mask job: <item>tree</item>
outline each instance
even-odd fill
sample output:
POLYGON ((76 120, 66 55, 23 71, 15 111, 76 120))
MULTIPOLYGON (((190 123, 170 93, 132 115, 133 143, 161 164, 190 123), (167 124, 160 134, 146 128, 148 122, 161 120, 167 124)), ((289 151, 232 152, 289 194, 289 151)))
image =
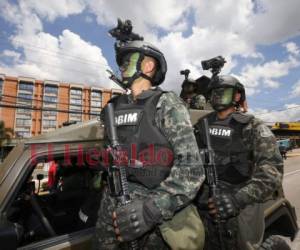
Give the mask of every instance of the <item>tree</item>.
POLYGON ((5 125, 4 121, 0 121, 0 160, 2 160, 4 155, 4 144, 5 140, 9 142, 11 137, 13 134, 13 130, 10 128, 6 128, 5 125))

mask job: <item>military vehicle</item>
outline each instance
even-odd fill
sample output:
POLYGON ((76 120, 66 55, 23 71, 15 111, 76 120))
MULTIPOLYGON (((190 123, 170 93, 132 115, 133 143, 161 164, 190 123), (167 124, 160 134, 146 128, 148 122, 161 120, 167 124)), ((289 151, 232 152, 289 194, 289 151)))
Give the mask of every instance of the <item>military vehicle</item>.
MULTIPOLYGON (((80 212, 85 203, 86 197, 93 193, 90 186, 91 179, 98 173, 99 158, 102 165, 105 159, 105 151, 103 147, 103 127, 99 120, 95 119, 83 123, 61 128, 45 134, 25 140, 17 145, 10 153, 0 167, 0 241, 1 249, 90 249, 92 242, 95 220, 88 224, 82 222, 80 218, 80 212), (58 178, 60 183, 54 192, 36 183, 45 182, 47 179, 48 169, 43 167, 48 162, 55 160, 63 170, 58 178)), ((272 198, 265 205, 265 238, 275 235, 280 235, 294 239, 298 230, 296 214, 294 208, 284 196, 282 190, 276 190, 272 198)), ((209 111, 199 110, 190 110, 193 123, 209 111)), ((88 215, 95 219, 97 208, 88 215)))

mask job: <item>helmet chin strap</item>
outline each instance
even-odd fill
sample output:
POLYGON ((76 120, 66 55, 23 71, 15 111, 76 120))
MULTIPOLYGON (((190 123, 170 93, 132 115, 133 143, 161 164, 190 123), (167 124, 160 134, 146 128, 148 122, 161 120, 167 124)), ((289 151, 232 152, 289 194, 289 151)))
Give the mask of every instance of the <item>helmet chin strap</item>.
POLYGON ((129 89, 132 85, 134 81, 141 77, 151 82, 151 84, 153 83, 153 79, 142 72, 141 65, 143 60, 145 56, 143 53, 140 53, 139 59, 138 59, 136 67, 137 70, 136 71, 132 77, 124 77, 122 80, 123 83, 122 84, 124 87, 125 88, 129 89), (125 85, 124 82, 127 82, 125 85))

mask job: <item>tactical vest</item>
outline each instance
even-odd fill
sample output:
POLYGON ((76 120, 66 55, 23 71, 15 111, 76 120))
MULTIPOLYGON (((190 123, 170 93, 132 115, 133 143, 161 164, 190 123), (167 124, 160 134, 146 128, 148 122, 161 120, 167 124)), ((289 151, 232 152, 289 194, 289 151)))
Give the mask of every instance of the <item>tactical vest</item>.
MULTIPOLYGON (((218 179, 233 184, 240 184, 250 179, 252 175, 254 163, 253 162, 253 152, 250 145, 245 145, 243 141, 243 129, 254 117, 236 112, 232 114, 225 120, 217 120, 215 111, 207 116, 212 147, 215 153, 215 160, 218 179)), ((200 119, 195 126, 195 133, 199 149, 201 154, 201 148, 206 148, 205 136, 202 121, 200 119)))
POLYGON ((128 181, 139 183, 150 189, 157 187, 169 174, 173 163, 173 151, 169 143, 155 123, 156 106, 163 92, 160 90, 150 90, 141 94, 137 100, 133 103, 128 100, 128 95, 122 95, 112 100, 115 110, 115 123, 117 128, 117 132, 119 140, 122 145, 122 150, 124 154, 123 159, 127 166, 126 169, 128 181))

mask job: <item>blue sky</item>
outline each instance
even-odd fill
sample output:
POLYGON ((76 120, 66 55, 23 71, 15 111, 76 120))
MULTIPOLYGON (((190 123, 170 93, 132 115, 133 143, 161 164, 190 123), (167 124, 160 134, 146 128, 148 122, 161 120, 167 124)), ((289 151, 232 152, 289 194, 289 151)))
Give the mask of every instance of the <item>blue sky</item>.
POLYGON ((139 1, 127 0, 120 1, 90 0, 55 0, 49 1, 27 0, 12 1, 0 0, 0 74, 29 76, 42 79, 81 83, 109 88, 116 86, 107 79, 106 69, 117 70, 114 58, 113 39, 107 35, 107 30, 115 26, 118 17, 132 19, 134 26, 134 30, 144 36, 146 40, 153 43, 163 51, 168 63, 168 73, 163 88, 167 90, 179 91, 182 80, 179 71, 185 68, 191 69, 191 77, 197 78, 203 74, 209 75, 209 72, 202 72, 201 61, 222 54, 228 61, 222 73, 236 75, 246 87, 250 109, 266 121, 277 121, 300 120, 300 78, 300 16, 298 12, 300 4, 297 0, 278 1, 266 0, 226 0, 218 2, 206 0, 193 1, 189 0, 139 1), (285 112, 278 111, 288 108, 285 112))

